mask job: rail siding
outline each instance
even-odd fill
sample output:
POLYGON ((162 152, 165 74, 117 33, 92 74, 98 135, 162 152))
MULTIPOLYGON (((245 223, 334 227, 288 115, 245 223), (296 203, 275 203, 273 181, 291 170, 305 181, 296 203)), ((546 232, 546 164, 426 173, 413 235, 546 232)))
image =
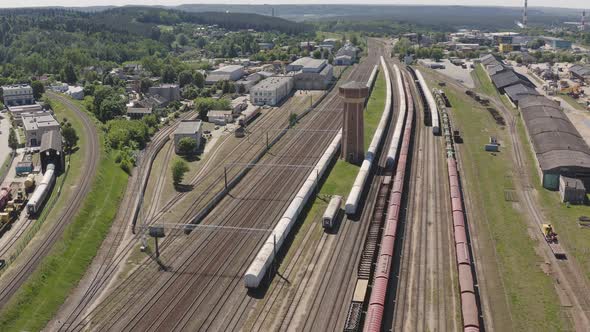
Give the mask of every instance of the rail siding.
POLYGON ((386 127, 391 115, 392 88, 391 79, 383 55, 380 59, 382 69, 385 74, 386 84, 386 101, 381 118, 368 149, 367 153, 348 196, 345 205, 345 212, 348 214, 354 214, 356 213, 359 201, 374 161, 375 154, 383 139, 386 127))

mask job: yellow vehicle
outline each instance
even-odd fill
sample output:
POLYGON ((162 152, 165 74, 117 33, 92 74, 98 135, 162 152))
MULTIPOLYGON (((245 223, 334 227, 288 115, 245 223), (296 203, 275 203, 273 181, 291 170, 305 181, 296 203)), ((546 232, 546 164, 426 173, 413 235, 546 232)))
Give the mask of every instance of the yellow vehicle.
POLYGON ((557 242, 557 234, 555 233, 551 224, 543 224, 542 226, 542 230, 546 240, 549 243, 553 243, 557 242))

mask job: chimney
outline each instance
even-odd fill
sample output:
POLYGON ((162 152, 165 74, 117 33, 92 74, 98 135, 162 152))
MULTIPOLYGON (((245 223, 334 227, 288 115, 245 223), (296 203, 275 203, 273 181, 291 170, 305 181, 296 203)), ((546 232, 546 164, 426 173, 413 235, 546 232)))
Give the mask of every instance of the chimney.
POLYGON ((523 23, 523 28, 527 28, 527 9, 528 5, 527 0, 524 0, 523 20, 522 25, 523 23))

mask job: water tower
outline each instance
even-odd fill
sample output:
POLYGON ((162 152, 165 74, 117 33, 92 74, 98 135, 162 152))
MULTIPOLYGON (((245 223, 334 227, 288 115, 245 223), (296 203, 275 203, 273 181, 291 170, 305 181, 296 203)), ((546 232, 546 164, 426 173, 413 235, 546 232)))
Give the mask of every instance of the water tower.
POLYGON ((363 83, 352 81, 339 86, 339 94, 344 98, 343 121, 343 127, 341 157, 348 162, 355 164, 361 164, 364 158, 364 120, 363 113, 365 101, 369 93, 369 88, 363 83))

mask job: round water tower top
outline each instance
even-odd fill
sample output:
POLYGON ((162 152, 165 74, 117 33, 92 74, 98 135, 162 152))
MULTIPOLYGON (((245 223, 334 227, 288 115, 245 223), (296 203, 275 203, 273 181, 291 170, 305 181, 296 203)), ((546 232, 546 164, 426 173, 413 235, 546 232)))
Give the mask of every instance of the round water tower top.
POLYGON ((343 97, 348 98, 366 98, 369 93, 369 89, 366 84, 354 81, 350 81, 341 85, 339 88, 339 92, 343 97))

